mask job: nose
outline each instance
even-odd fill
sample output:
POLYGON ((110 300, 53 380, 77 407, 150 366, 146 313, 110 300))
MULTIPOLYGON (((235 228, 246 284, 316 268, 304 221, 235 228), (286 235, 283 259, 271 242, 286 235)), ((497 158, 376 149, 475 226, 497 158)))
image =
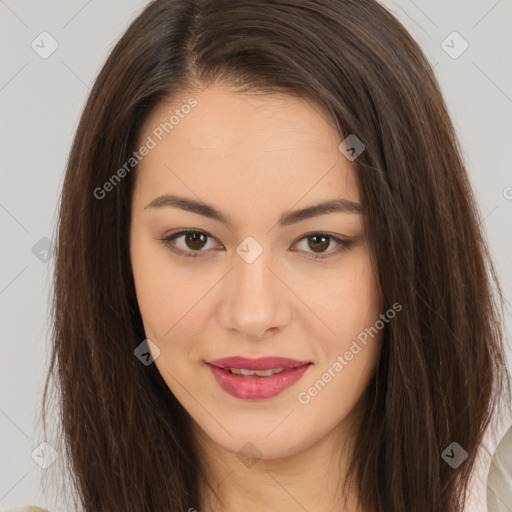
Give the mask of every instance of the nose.
POLYGON ((263 339, 281 329, 289 322, 291 315, 289 299, 293 295, 283 282, 283 278, 279 276, 279 272, 264 250, 255 260, 249 263, 237 254, 234 255, 234 268, 227 275, 222 293, 223 299, 220 310, 220 319, 225 329, 238 331, 240 335, 248 339, 257 340, 263 339))

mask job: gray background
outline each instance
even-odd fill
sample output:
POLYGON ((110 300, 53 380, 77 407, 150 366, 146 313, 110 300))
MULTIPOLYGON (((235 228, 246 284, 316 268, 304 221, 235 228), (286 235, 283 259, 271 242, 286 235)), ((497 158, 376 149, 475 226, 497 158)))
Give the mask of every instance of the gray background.
MULTIPOLYGON (((68 153, 83 105, 95 78, 108 54, 131 20, 140 12, 147 2, 138 0, 28 2, 23 0, 0 0, 0 34, 2 65, 0 70, 1 146, 1 167, 0 210, 2 245, 2 258, 0 282, 0 303, 2 318, 2 355, 0 362, 0 510, 31 503, 49 507, 52 511, 65 510, 43 496, 40 481, 43 470, 30 456, 44 440, 40 429, 39 412, 44 377, 48 363, 48 310, 53 260, 47 247, 54 234, 57 205, 68 153), (31 45, 39 44, 38 52, 50 49, 50 39, 38 37, 45 30, 59 44, 54 53, 44 60, 31 45)), ((506 297, 510 300, 512 288, 511 254, 512 210, 511 136, 512 132, 512 0, 387 1, 382 2, 404 24, 421 46, 434 67, 445 97, 463 149, 468 171, 484 220, 484 225, 506 297), (455 30, 470 46, 458 56, 465 44, 454 32, 455 30)), ((508 301, 507 334, 509 365, 512 369, 512 354, 510 336, 511 315, 508 301)), ((486 512, 485 502, 481 501, 471 512, 486 512)))

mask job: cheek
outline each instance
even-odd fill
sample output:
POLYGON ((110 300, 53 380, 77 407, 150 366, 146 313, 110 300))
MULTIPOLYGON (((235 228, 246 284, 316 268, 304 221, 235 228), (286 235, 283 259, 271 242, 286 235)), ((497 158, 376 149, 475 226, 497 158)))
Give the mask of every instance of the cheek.
POLYGON ((146 244, 140 242, 135 235, 130 249, 132 269, 136 295, 146 334, 150 339, 160 337, 158 336, 170 327, 164 325, 164 313, 167 307, 167 294, 162 294, 162 290, 165 286, 165 279, 158 278, 162 268, 157 256, 157 262, 154 258, 146 244))
POLYGON ((332 336, 325 350, 327 359, 320 370, 322 374, 321 381, 330 382, 330 392, 324 394, 320 402, 328 409, 330 400, 335 400, 337 396, 343 396, 348 408, 354 406, 366 387, 375 369, 379 356, 381 347, 382 329, 374 329, 383 311, 383 302, 373 270, 370 263, 370 256, 366 253, 354 266, 351 278, 345 280, 339 290, 337 302, 329 308, 329 320, 334 327, 337 336, 332 336))
POLYGON ((359 333, 375 323, 382 312, 383 303, 371 262, 368 252, 363 248, 353 252, 344 260, 344 264, 336 271, 331 270, 325 274, 326 278, 316 288, 314 300, 311 305, 322 321, 329 329, 331 335, 324 338, 327 344, 326 351, 330 353, 334 350, 338 351, 350 345, 351 341, 357 337, 359 333))
POLYGON ((324 319, 334 332, 334 335, 323 336, 319 343, 321 347, 317 352, 319 356, 319 363, 310 379, 302 384, 297 399, 307 410, 314 411, 329 424, 333 426, 343 420, 355 407, 374 374, 381 350, 382 330, 374 330, 382 312, 382 304, 376 284, 370 275, 363 279, 356 279, 353 286, 347 286, 338 291, 329 307, 324 310, 324 319))
POLYGON ((146 333, 148 337, 152 336, 162 342, 173 337, 173 333, 187 324, 188 312, 192 310, 207 290, 207 282, 196 279, 192 279, 190 275, 179 270, 173 262, 170 255, 165 248, 158 246, 159 242, 154 240, 138 242, 135 235, 131 251, 131 261, 137 299, 146 333))

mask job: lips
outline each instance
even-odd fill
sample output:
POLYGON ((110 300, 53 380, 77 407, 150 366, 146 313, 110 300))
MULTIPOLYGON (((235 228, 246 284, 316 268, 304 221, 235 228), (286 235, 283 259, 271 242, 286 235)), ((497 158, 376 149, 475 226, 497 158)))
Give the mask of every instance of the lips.
POLYGON ((272 356, 263 357, 256 359, 251 359, 240 356, 235 356, 233 357, 229 357, 208 361, 208 364, 221 368, 236 369, 259 370, 267 370, 281 368, 288 370, 309 364, 309 361, 302 361, 288 358, 272 356))
POLYGON ((227 393, 239 399, 259 400, 273 398, 294 385, 308 370, 313 363, 280 357, 264 357, 257 359, 251 359, 238 356, 208 361, 207 365, 219 386, 227 393), (260 375, 240 375, 240 370, 258 371, 260 375), (278 373, 271 372, 267 375, 261 375, 266 370, 278 370, 278 373), (231 370, 236 370, 236 374, 231 370))

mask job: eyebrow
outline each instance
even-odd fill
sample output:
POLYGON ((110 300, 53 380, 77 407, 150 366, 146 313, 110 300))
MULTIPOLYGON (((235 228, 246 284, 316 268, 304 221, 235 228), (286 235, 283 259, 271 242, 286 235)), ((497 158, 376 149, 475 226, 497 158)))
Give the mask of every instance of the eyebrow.
MULTIPOLYGON (((358 214, 362 214, 362 209, 361 204, 341 198, 337 198, 315 204, 299 210, 284 212, 280 217, 278 222, 280 226, 286 226, 300 222, 307 219, 335 212, 341 213, 358 214)), ((224 224, 232 227, 233 223, 230 217, 213 206, 204 202, 180 196, 166 194, 158 197, 151 201, 144 209, 150 208, 155 209, 166 207, 173 207, 192 212, 221 222, 224 224)))

